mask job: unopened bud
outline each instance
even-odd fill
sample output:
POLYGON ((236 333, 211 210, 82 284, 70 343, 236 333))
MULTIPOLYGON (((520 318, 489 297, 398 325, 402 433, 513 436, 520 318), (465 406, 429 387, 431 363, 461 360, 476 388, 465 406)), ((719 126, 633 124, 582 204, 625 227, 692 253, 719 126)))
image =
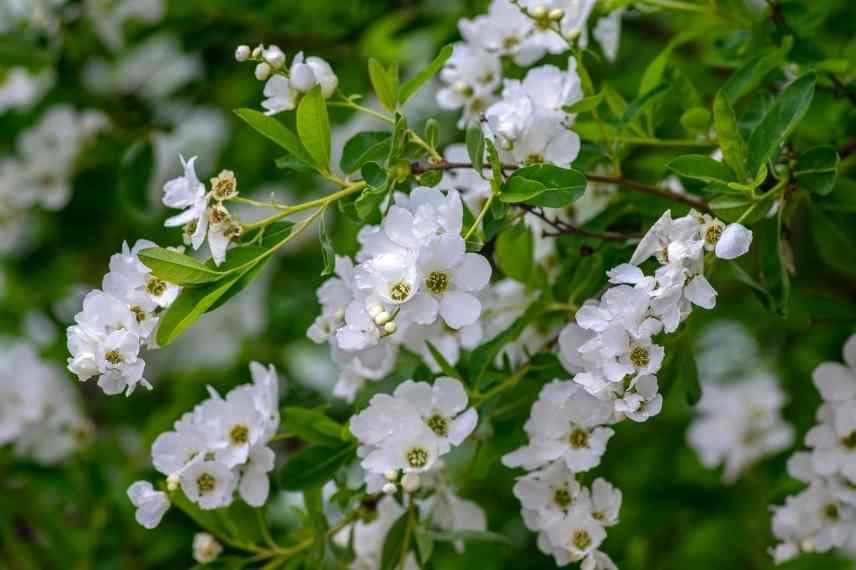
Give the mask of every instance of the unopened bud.
POLYGON ((374 318, 379 315, 383 311, 383 307, 379 304, 375 303, 368 307, 367 311, 372 318, 374 318))
POLYGON ((262 44, 260 44, 254 48, 253 49, 251 53, 252 58, 255 59, 261 59, 264 48, 262 44))
POLYGON ((391 321, 392 317, 388 311, 382 311, 374 316, 374 322, 379 326, 385 325, 391 321))
POLYGON ((264 50, 263 54, 264 60, 275 70, 279 69, 285 64, 285 54, 278 46, 273 45, 264 50))
POLYGON ((166 487, 168 491, 173 492, 177 490, 180 484, 179 476, 172 474, 167 477, 166 487))
POLYGON ((235 59, 239 62, 243 62, 250 58, 251 52, 251 48, 247 45, 240 45, 236 48, 235 55, 235 59))
POLYGON ((571 42, 575 41, 579 37, 581 33, 579 29, 575 28, 570 30, 564 34, 566 39, 571 42))
POLYGON ((421 481, 420 477, 416 474, 408 473, 402 477, 401 485, 404 490, 409 493, 414 493, 419 489, 421 485, 421 481))
POLYGON ((267 63, 263 62, 257 65, 255 69, 255 77, 260 81, 264 81, 268 79, 272 72, 271 66, 267 63))
POLYGON ((343 320, 345 315, 345 311, 342 309, 338 309, 334 314, 334 318, 339 321, 343 320))
POLYGON ((530 16, 536 19, 540 19, 544 18, 547 14, 547 9, 544 5, 539 5, 529 11, 530 16))
POLYGON ((555 8, 550 10, 548 14, 548 18, 553 21, 559 21, 563 19, 565 15, 565 11, 560 8, 555 8))
POLYGON ((398 477, 398 473, 396 470, 390 469, 391 470, 387 470, 384 474, 384 478, 389 482, 393 482, 397 481, 398 477))
POLYGON ((396 493, 397 489, 396 485, 390 482, 387 483, 382 486, 382 492, 387 495, 391 495, 396 493))
POLYGON ((391 322, 387 322, 384 326, 384 331, 388 334, 394 334, 397 330, 397 324, 393 321, 389 321, 391 322))

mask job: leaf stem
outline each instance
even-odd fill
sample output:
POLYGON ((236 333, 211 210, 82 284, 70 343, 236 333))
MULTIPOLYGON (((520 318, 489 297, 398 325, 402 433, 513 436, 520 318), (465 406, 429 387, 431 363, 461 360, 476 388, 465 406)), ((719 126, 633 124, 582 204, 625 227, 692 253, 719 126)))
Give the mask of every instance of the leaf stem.
POLYGON ((668 9, 682 11, 701 13, 710 13, 711 11, 708 7, 698 4, 676 0, 643 0, 642 4, 668 9))
POLYGON ((348 98, 340 94, 341 100, 335 101, 328 101, 326 105, 330 106, 350 108, 367 114, 390 124, 394 124, 395 120, 391 117, 381 112, 369 108, 359 104, 348 98))
POLYGON ((486 201, 480 211, 477 217, 464 236, 464 241, 468 240, 478 227, 481 223, 492 203, 494 199, 495 195, 491 194, 486 201))
POLYGON ((342 198, 358 192, 368 185, 364 180, 352 183, 348 183, 344 189, 330 195, 293 206, 287 207, 275 214, 252 224, 248 224, 243 227, 244 231, 248 231, 268 226, 273 223, 292 214, 318 207, 322 208, 342 198))

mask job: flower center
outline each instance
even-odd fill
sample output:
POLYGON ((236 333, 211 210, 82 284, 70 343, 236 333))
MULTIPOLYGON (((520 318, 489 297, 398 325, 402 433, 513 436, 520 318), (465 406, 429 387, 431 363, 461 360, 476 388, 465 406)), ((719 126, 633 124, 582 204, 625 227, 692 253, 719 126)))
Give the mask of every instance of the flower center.
POLYGON ((571 538, 571 544, 579 550, 582 551, 586 550, 591 544, 592 540, 590 534, 586 531, 581 529, 574 532, 571 538))
POLYGON ((216 478, 211 474, 206 472, 201 474, 196 480, 197 488, 200 494, 204 494, 209 492, 213 490, 216 486, 216 478))
POLYGON ((630 360, 635 368, 643 368, 647 366, 650 361, 650 357, 648 351, 643 347, 638 345, 633 347, 630 353, 630 360))
POLYGON ((569 437, 569 442, 571 446, 575 449, 587 448, 589 441, 589 433, 585 430, 581 429, 577 429, 572 431, 569 437))
POLYGON ((508 36, 503 39, 503 49, 512 49, 520 43, 520 39, 515 36, 508 36))
POLYGON ((565 487, 560 487, 555 489, 553 496, 554 503, 562 509, 565 510, 571 505, 572 501, 571 496, 569 490, 565 487))
POLYGON ((448 437, 449 423, 446 418, 438 414, 435 414, 426 419, 426 423, 431 430, 439 437, 448 437))
POLYGON ((145 320, 146 316, 145 312, 140 306, 136 305, 131 305, 130 310, 135 316, 136 322, 141 322, 145 320))
POLYGON ((722 233, 722 228, 717 224, 711 224, 706 231, 705 236, 705 241, 711 245, 715 245, 718 241, 722 233))
POLYGON ((400 281, 390 286, 390 296, 393 300, 398 301, 403 301, 407 299, 410 295, 412 290, 410 285, 404 281, 400 281))
POLYGON ((111 350, 105 354, 105 358, 110 364, 117 365, 122 362, 122 357, 118 350, 111 350))
POLYGON ((449 282, 447 274, 435 271, 429 274, 425 282, 428 289, 437 294, 441 294, 448 289, 449 282))
POLYGON ((427 465, 429 457, 428 451, 422 447, 412 447, 406 453, 406 460, 409 466, 413 468, 421 468, 427 465))
POLYGON ((824 515, 829 519, 833 521, 839 520, 840 515, 838 506, 836 504, 832 503, 826 506, 824 510, 824 515))
POLYGON ((146 285, 146 291, 151 295, 157 297, 163 295, 167 287, 166 282, 159 278, 155 277, 150 277, 146 285))
POLYGON ((842 438, 841 441, 842 445, 843 445, 849 449, 856 449, 856 430, 847 436, 842 438))
POLYGON ((249 430, 246 425, 241 424, 237 424, 230 430, 229 434, 229 438, 231 442, 235 445, 240 445, 248 442, 249 436, 249 430))
POLYGON ((539 154, 531 154, 526 157, 524 162, 527 164, 540 164, 545 162, 544 157, 539 154))

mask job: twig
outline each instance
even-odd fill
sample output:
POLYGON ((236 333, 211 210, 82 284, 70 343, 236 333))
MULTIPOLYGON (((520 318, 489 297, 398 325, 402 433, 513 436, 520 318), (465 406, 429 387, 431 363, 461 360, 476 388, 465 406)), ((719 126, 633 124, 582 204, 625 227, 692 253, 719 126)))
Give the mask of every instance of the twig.
POLYGON ((534 215, 542 220, 556 230, 556 233, 544 232, 543 236, 554 237, 561 235, 577 235, 594 238, 607 241, 626 241, 632 239, 637 239, 641 236, 621 233, 619 232, 598 232, 587 230, 555 218, 549 218, 542 209, 524 204, 514 204, 517 206, 534 215))

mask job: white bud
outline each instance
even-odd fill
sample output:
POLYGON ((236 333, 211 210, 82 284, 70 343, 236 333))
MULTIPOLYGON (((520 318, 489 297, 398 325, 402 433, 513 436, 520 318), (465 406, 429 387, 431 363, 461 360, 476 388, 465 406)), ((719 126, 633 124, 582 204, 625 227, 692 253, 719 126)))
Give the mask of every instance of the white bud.
POLYGON ((398 478, 398 473, 396 470, 390 469, 384 473, 384 478, 389 482, 395 482, 398 478))
POLYGON ((285 62, 285 55, 279 47, 275 45, 272 45, 266 49, 263 54, 264 60, 275 70, 281 69, 285 62))
POLYGON ((397 324, 393 321, 389 321, 391 322, 387 322, 384 326, 384 331, 388 334, 394 334, 397 330, 397 324))
POLYGON ((529 11, 529 15, 536 19, 540 19, 544 18, 547 14, 547 9, 544 5, 539 5, 529 11))
POLYGON ((262 44, 260 44, 254 48, 253 49, 251 53, 251 57, 254 59, 260 59, 264 50, 264 48, 262 44))
POLYGON ((369 314, 372 318, 374 318, 380 314, 383 310, 383 307, 379 304, 375 303, 375 304, 370 305, 367 310, 369 314))
POLYGON ((574 28, 565 33, 564 35, 567 40, 571 42, 575 41, 580 35, 581 33, 579 29, 575 28, 574 28))
POLYGON ((334 318, 339 321, 343 320, 345 315, 345 311, 342 309, 338 309, 334 314, 334 318))
POLYGON ((462 81, 458 81, 453 85, 453 89, 457 92, 460 93, 464 93, 468 91, 469 90, 469 86, 466 82, 462 81))
POLYGON ((387 483, 382 486, 382 491, 384 494, 391 495, 396 493, 397 489, 396 485, 390 482, 387 483))
POLYGON ((250 58, 251 52, 249 46, 245 45, 240 45, 236 48, 235 55, 235 59, 239 62, 243 62, 250 58))
POLYGON ((178 475, 172 474, 168 476, 166 484, 167 486, 167 490, 171 492, 176 491, 180 485, 180 481, 178 475))
POLYGON ((379 326, 385 325, 393 319, 390 313, 382 310, 382 311, 374 316, 374 322, 379 326))
POLYGON ((548 14, 548 18, 553 21, 559 21, 563 19, 565 15, 565 11, 560 8, 555 8, 550 10, 548 14))
POLYGON ((401 484, 404 490, 409 493, 414 493, 419 489, 421 485, 421 481, 420 477, 416 474, 408 473, 403 476, 401 484))
POLYGON ((262 62, 257 65, 255 69, 255 77, 260 81, 265 81, 271 76, 272 70, 269 64, 262 62))

